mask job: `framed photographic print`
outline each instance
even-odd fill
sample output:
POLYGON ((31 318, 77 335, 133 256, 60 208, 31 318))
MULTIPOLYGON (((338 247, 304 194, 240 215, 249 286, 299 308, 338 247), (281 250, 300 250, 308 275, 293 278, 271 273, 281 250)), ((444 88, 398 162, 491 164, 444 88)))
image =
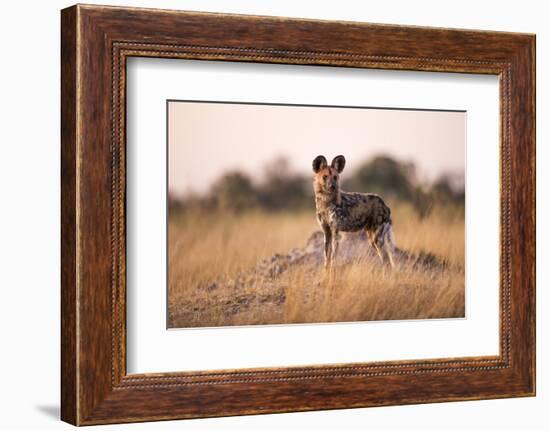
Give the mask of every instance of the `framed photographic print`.
POLYGON ((464 213, 465 209, 464 177, 466 112, 377 108, 262 104, 168 100, 168 328, 174 328, 409 319, 465 317, 464 213), (335 149, 346 154, 327 160, 323 155, 335 149), (421 180, 417 165, 433 178, 421 180), (342 189, 368 191, 372 193, 347 192, 342 189), (399 232, 399 247, 393 231, 399 232))
POLYGON ((62 153, 62 420, 80 425, 528 396, 535 395, 535 36, 527 34, 445 29, 81 5, 62 10, 62 153))

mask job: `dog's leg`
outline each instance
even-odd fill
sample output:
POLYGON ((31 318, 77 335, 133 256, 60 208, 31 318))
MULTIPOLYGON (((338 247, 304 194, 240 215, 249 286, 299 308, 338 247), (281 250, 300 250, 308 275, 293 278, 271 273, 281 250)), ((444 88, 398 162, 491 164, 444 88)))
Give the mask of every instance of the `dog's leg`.
POLYGON ((331 264, 332 254, 332 233, 331 229, 327 226, 323 226, 324 236, 324 254, 325 258, 324 265, 325 269, 329 268, 331 264))
POLYGON ((388 262, 391 267, 392 268, 396 267, 395 266, 393 258, 393 252, 386 242, 385 248, 385 252, 388 262))
POLYGON ((380 234, 382 227, 381 225, 380 227, 375 230, 377 231, 368 231, 368 235, 370 244, 371 244, 376 251, 379 257, 382 264, 384 263, 384 258, 382 245, 380 241, 380 234))
POLYGON ((374 247, 374 233, 371 231, 368 230, 366 231, 368 239, 370 245, 374 247))
POLYGON ((336 261, 338 249, 339 241, 339 232, 335 229, 332 233, 332 247, 331 260, 331 264, 332 264, 336 261))
POLYGON ((382 250, 378 243, 375 242, 374 245, 374 247, 379 257, 382 264, 384 264, 384 256, 382 252, 382 250))

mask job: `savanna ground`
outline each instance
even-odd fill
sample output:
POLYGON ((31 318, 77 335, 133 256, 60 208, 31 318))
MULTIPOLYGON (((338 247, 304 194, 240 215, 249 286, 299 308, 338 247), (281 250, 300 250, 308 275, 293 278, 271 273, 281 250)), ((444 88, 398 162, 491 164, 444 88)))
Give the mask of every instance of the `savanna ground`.
POLYGON ((465 255, 464 208, 451 205, 436 206, 427 217, 421 218, 410 204, 391 205, 395 239, 399 248, 394 269, 381 265, 365 238, 356 234, 344 236, 339 249, 339 260, 330 275, 323 271, 322 240, 313 210, 288 212, 268 212, 260 209, 238 213, 215 210, 171 211, 169 217, 169 262, 168 267, 169 327, 203 327, 247 325, 359 321, 464 317, 465 285, 464 259, 465 255))

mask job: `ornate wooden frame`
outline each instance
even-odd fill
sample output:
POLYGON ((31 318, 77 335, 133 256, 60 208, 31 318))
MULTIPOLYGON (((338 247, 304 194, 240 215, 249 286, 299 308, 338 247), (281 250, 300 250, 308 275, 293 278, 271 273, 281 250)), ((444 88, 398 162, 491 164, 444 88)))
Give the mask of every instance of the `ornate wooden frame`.
POLYGON ((535 395, 535 35, 366 24, 217 14, 77 5, 62 11, 61 41, 62 199, 62 337, 61 419, 76 425, 373 406, 535 395), (126 374, 125 327, 125 67, 128 56, 138 56, 193 59, 492 74, 500 76, 501 136, 501 332, 500 355, 493 357, 471 357, 430 360, 276 368, 130 375, 126 374))

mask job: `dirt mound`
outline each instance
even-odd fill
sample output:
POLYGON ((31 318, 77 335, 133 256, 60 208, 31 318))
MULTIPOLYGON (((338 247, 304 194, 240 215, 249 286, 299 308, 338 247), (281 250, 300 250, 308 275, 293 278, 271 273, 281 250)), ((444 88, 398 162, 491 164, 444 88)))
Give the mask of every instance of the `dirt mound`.
MULTIPOLYGON (((308 239, 305 246, 301 248, 295 248, 284 254, 276 254, 259 262, 253 267, 239 274, 235 279, 229 282, 235 287, 252 282, 256 284, 260 282, 272 284, 277 284, 277 280, 286 272, 297 267, 306 267, 309 272, 317 274, 324 264, 324 234, 320 231, 315 231, 308 239)), ((379 256, 369 243, 365 233, 343 233, 340 238, 337 258, 334 263, 336 267, 352 264, 359 261, 367 264, 382 265, 379 256)), ((442 261, 431 253, 423 252, 415 254, 396 248, 394 258, 395 270, 405 267, 426 271, 442 271, 448 266, 442 261)))
MULTIPOLYGON (((277 254, 260 262, 252 271, 271 277, 275 276, 296 265, 307 264, 320 267, 324 262, 324 234, 320 231, 315 231, 308 239, 305 247, 292 249, 288 254, 277 254)), ((337 266, 354 263, 359 260, 364 261, 370 261, 378 266, 382 264, 375 250, 369 243, 365 233, 343 233, 340 238, 337 258, 335 263, 337 266)), ((431 253, 423 252, 413 254, 396 247, 394 259, 397 269, 404 265, 409 265, 419 269, 428 270, 443 270, 447 264, 431 253)))
MULTIPOLYGON (((171 316, 174 322, 187 322, 184 326, 222 326, 228 322, 264 323, 265 316, 270 315, 270 322, 285 322, 283 305, 288 301, 289 292, 295 292, 298 285, 302 302, 315 304, 323 290, 319 289, 326 274, 323 269, 324 263, 324 234, 320 231, 315 231, 308 239, 303 247, 295 248, 284 254, 276 254, 241 272, 235 277, 217 280, 207 285, 197 286, 196 294, 203 295, 203 301, 195 302, 192 297, 186 297, 176 313, 171 316), (199 316, 211 316, 206 319, 199 316)), ((395 268, 391 269, 383 264, 365 234, 341 234, 337 257, 334 264, 338 275, 338 268, 354 268, 350 265, 371 265, 381 268, 388 268, 381 273, 396 275, 422 273, 424 277, 428 274, 436 277, 444 273, 447 268, 447 264, 431 253, 420 252, 415 254, 399 249, 395 250, 394 258, 395 268)))

